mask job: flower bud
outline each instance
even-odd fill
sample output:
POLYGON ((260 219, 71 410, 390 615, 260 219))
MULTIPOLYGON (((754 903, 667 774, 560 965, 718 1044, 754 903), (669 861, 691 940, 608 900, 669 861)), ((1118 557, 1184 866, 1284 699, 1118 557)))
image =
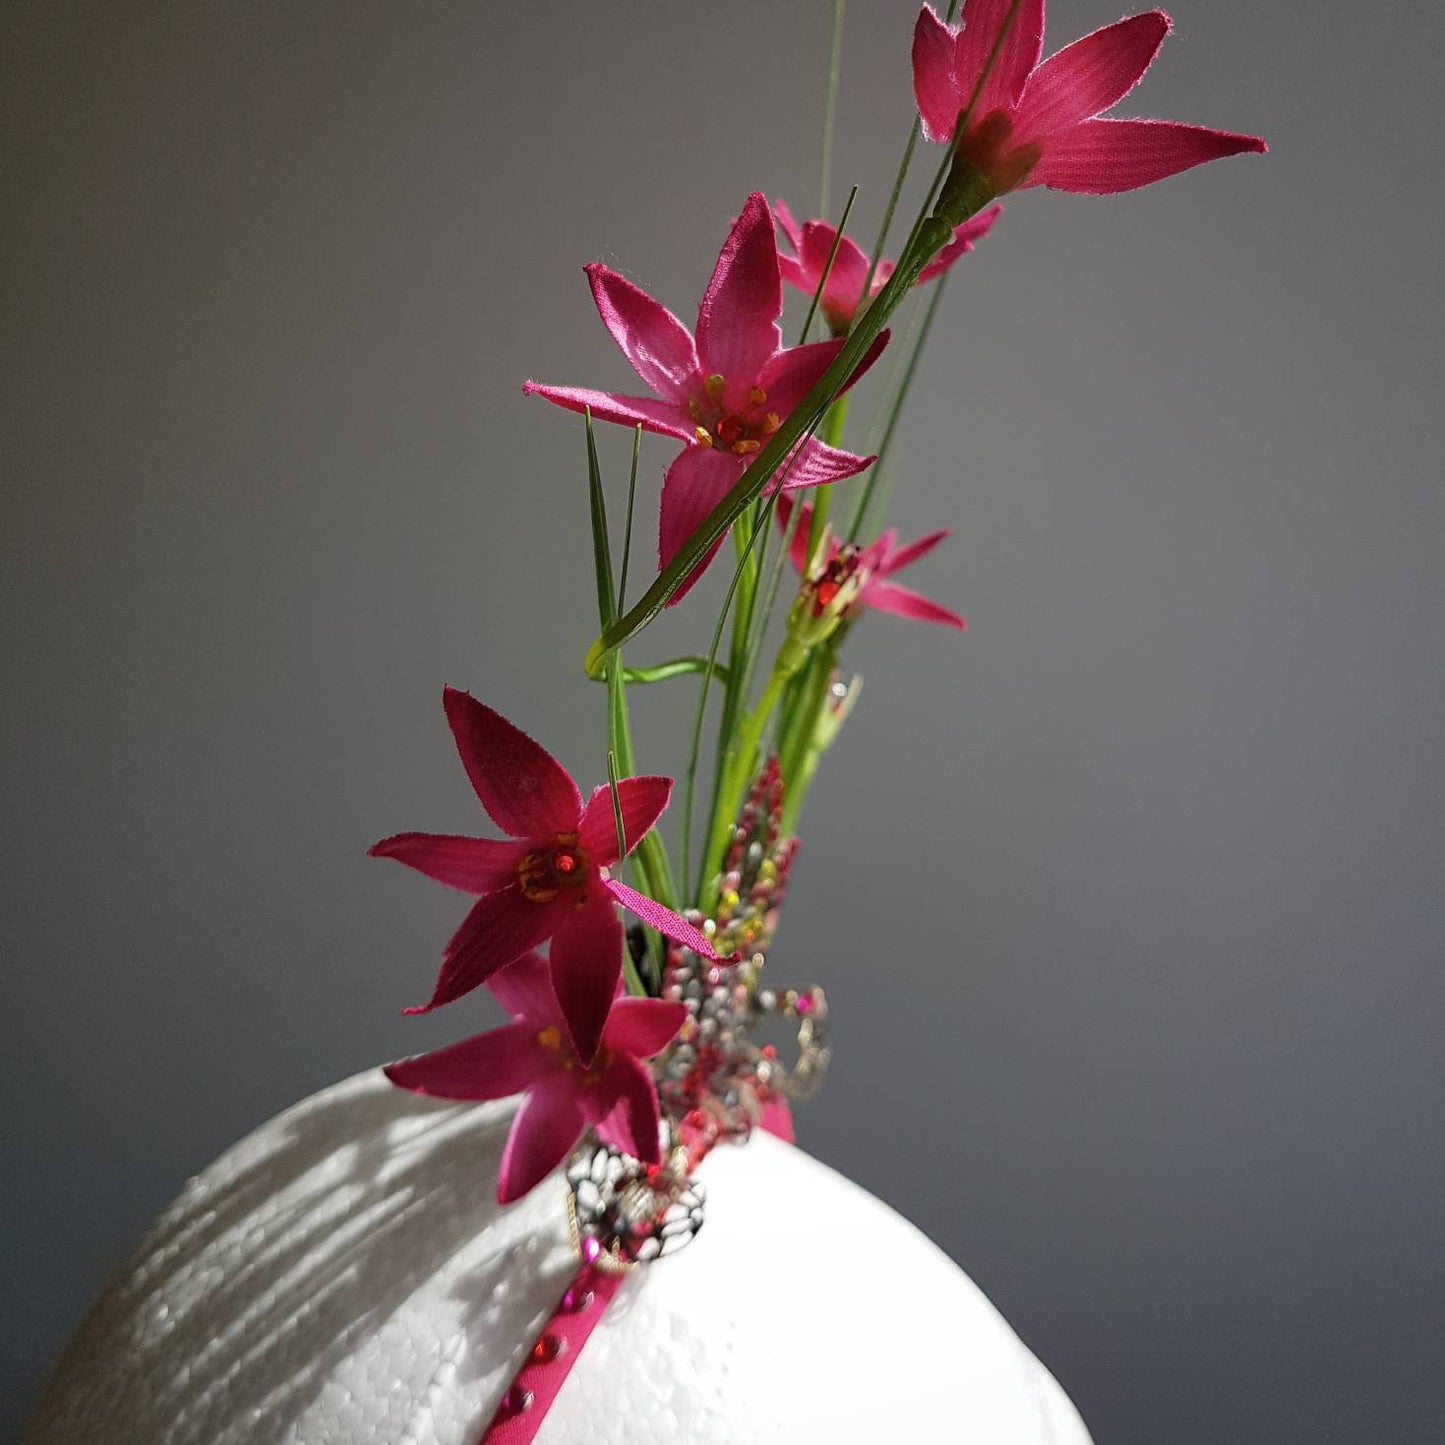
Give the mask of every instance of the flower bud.
POLYGON ((867 580, 867 569, 862 565, 862 551, 852 543, 841 546, 822 567, 805 578, 788 618, 788 636, 802 648, 811 648, 826 640, 836 629, 859 596, 867 580))

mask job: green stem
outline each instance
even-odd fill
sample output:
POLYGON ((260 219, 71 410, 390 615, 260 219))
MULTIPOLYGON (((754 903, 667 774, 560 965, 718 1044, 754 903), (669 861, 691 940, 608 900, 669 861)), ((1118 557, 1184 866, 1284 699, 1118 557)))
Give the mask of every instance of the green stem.
MULTIPOLYGON (((684 886, 691 877, 690 864, 692 829, 697 774, 709 689, 716 667, 716 658, 725 625, 744 570, 740 563, 733 571, 713 632, 694 715, 688 761, 684 777, 683 808, 681 826, 681 862, 684 886)), ((766 520, 768 511, 764 508, 749 537, 748 550, 750 554, 757 541, 759 530, 766 520)), ((738 686, 738 681, 729 674, 727 680, 734 687, 738 686)), ((701 882, 692 896, 700 901, 701 882)))
POLYGON ((727 749, 728 766, 719 800, 720 805, 715 811, 703 875, 704 886, 719 871, 736 810, 756 767, 758 750, 765 728, 788 684, 808 659, 808 650, 789 637, 784 639, 768 682, 757 705, 745 721, 735 744, 727 749))
MULTIPOLYGON (((626 696, 625 670, 619 653, 614 655, 608 667, 608 716, 609 750, 615 758, 620 776, 631 777, 636 775, 636 763, 626 696)), ((664 841, 654 827, 642 838, 634 854, 643 883, 643 891, 669 908, 676 908, 676 886, 664 841)))
POLYGON ((632 959, 631 954, 624 940, 623 953, 623 976, 626 989, 629 995, 649 998, 650 994, 637 971, 632 959))
POLYGON ((785 799, 793 794, 795 762, 803 752, 812 723, 809 699, 816 689, 818 669, 824 666, 826 650, 820 649, 810 658, 808 666, 793 680, 781 711, 777 743, 779 758, 785 785, 785 799))
POLYGON ((623 667, 621 671, 623 681, 627 686, 655 684, 678 677, 698 674, 710 671, 717 681, 726 682, 730 672, 725 664, 715 662, 709 663, 709 659, 695 655, 690 655, 643 667, 623 667))
POLYGON ((815 744, 811 744, 803 750, 801 761, 795 765, 793 784, 786 793, 781 828, 785 836, 792 836, 796 831, 803 803, 815 778, 822 757, 823 749, 815 744))
MULTIPOLYGON (((724 688, 724 697, 719 732, 719 739, 732 738, 739 717, 746 703, 750 682, 748 663, 748 647, 752 631, 759 579, 755 540, 765 540, 764 519, 758 511, 767 505, 761 501, 745 512, 733 534, 741 577, 733 617, 729 672, 724 688)), ((724 762, 720 748, 714 772, 714 798, 724 775, 724 762)))
MULTIPOLYGON (((807 555, 809 568, 815 565, 822 550, 834 484, 824 484, 814 489, 814 500, 807 555)), ((827 445, 837 447, 841 445, 845 428, 849 396, 845 393, 833 402, 826 416, 822 430, 824 440, 827 445)))
POLYGON ((786 834, 794 830, 821 753, 815 742, 824 711, 827 706, 837 654, 836 642, 831 638, 828 646, 815 654, 797 713, 796 725, 791 730, 786 760, 781 762, 785 785, 783 826, 786 834))

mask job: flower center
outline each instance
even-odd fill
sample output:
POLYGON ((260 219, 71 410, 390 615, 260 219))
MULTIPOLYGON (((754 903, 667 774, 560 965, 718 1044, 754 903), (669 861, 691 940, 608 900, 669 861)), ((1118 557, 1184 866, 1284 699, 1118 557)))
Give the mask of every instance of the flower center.
POLYGON ((840 594, 847 588, 850 594, 842 600, 842 608, 846 608, 856 596, 865 580, 861 563, 861 550, 855 545, 846 543, 826 565, 817 578, 809 583, 814 617, 820 617, 831 607, 839 603, 840 594))
POLYGON ((577 890, 585 887, 589 873, 585 852, 579 847, 578 833, 558 834, 550 845, 529 851, 517 863, 518 882, 525 898, 536 903, 550 902, 564 890, 577 890))
POLYGON ((958 143, 957 158, 970 164, 989 178, 995 195, 1002 195, 1014 189, 1024 181, 1041 157, 1042 149, 1037 143, 1013 144, 1014 123, 1011 116, 1001 108, 990 112, 968 130, 958 143))
POLYGON ((780 419, 776 412, 767 410, 767 393, 758 386, 751 387, 744 398, 731 398, 726 380, 721 374, 713 374, 704 381, 704 396, 690 396, 687 405, 689 414, 696 423, 695 439, 698 444, 709 447, 717 446, 739 456, 748 456, 758 451, 779 427, 780 419))
POLYGON ((589 1085, 599 1084, 610 1067, 613 1059, 612 1053, 605 1044, 600 1044, 591 1064, 583 1071, 582 1082, 589 1085))

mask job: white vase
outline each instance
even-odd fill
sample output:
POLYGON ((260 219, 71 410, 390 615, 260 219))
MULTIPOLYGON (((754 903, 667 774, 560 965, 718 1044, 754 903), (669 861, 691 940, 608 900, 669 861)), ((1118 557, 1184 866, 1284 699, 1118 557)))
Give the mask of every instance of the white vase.
MULTIPOLYGON (((508 1209, 492 1195, 513 1102, 463 1107, 405 1093, 371 1070, 316 1094, 265 1124, 193 1179, 78 1329, 48 1386, 28 1434, 34 1445, 330 1445, 476 1445, 512 1375, 574 1272, 560 1175, 508 1209)), ((709 1194, 705 1229, 690 1247, 630 1274, 576 1362, 537 1437, 538 1445, 883 1441, 978 1442, 982 1445, 1087 1445, 1089 1437, 1068 1399, 964 1273, 899 1215, 796 1148, 759 1134, 744 1146, 718 1148, 701 1167, 709 1194)))

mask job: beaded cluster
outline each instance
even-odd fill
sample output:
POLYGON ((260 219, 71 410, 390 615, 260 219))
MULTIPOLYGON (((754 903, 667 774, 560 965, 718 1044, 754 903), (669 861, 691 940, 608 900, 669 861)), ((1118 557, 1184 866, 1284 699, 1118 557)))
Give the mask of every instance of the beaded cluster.
POLYGON ((705 1194, 693 1172, 716 1144, 746 1141, 754 1127, 786 1113, 788 1101, 811 1095, 819 1086, 830 1059, 825 992, 818 986, 774 988, 762 982, 799 839, 782 836, 783 779, 775 756, 751 785, 725 854, 716 918, 686 915, 712 942, 721 959, 714 963, 677 944, 669 951, 662 981, 662 997, 685 1004, 689 1014, 672 1045, 653 1063, 668 1142, 661 1165, 646 1167, 595 1140, 583 1145, 568 1164, 569 1214, 580 1256, 586 1263, 621 1270, 671 1252, 689 1241, 702 1225, 705 1194), (790 1062, 773 1043, 760 1040, 759 1029, 777 1019, 792 1028, 796 1040, 790 1062))

